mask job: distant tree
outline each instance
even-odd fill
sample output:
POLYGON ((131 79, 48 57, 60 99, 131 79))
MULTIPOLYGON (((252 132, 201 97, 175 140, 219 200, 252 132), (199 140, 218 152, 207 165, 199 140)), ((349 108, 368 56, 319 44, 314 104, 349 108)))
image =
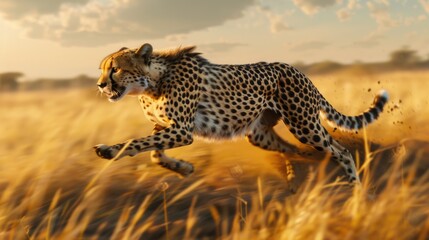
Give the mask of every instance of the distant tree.
POLYGON ((417 55, 417 51, 409 49, 405 46, 404 48, 394 51, 390 54, 390 63, 396 67, 413 67, 418 65, 421 60, 421 58, 417 55))
POLYGON ((292 66, 293 66, 297 69, 305 73, 307 73, 308 67, 308 65, 301 61, 298 61, 292 64, 292 66))
POLYGON ((423 61, 422 60, 422 64, 425 68, 429 68, 429 54, 425 57, 427 58, 423 61))
POLYGON ((88 75, 81 74, 83 75, 79 75, 72 79, 71 79, 73 87, 83 87, 94 86, 97 80, 96 78, 87 76, 88 75))
POLYGON ((22 77, 25 74, 18 72, 7 72, 5 73, 1 73, 0 76, 0 91, 14 91, 18 90, 19 86, 18 78, 22 77))
POLYGON ((334 72, 339 70, 343 68, 344 66, 345 65, 332 61, 321 61, 323 62, 314 63, 309 65, 308 68, 308 72, 312 74, 326 74, 334 72))

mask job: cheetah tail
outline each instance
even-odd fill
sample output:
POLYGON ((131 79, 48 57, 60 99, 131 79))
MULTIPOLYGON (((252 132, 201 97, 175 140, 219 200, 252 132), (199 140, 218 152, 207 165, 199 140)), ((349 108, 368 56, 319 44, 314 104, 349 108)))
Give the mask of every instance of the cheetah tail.
POLYGON ((347 116, 340 113, 336 110, 333 107, 327 100, 322 97, 321 106, 321 110, 320 114, 322 118, 326 119, 331 126, 336 127, 342 130, 347 131, 355 131, 371 123, 377 119, 382 111, 389 98, 387 91, 381 90, 376 96, 370 108, 361 114, 356 116, 347 116))

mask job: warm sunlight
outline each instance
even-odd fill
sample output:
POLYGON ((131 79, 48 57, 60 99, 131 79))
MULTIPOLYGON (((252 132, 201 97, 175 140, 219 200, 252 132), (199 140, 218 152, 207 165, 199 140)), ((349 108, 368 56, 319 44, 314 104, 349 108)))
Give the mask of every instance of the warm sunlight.
POLYGON ((0 9, 0 239, 243 239, 280 240, 335 239, 429 239, 429 94, 429 0, 423 0, 222 0, 212 1, 190 0, 1 0, 0 9))
POLYGON ((427 0, 402 1, 398 0, 348 1, 325 0, 263 1, 244 0, 230 1, 224 0, 212 2, 192 0, 179 1, 159 0, 85 0, 61 1, 43 0, 39 1, 27 0, 22 1, 4 0, 0 4, 0 54, 0 72, 17 71, 24 73, 24 79, 33 79, 43 77, 74 77, 80 74, 92 76, 98 75, 97 70, 93 67, 103 54, 120 48, 138 46, 145 42, 150 42, 158 49, 191 45, 198 45, 198 50, 204 53, 206 57, 217 63, 244 63, 260 61, 304 62, 309 63, 327 60, 345 63, 357 61, 369 62, 384 61, 389 58, 389 53, 405 46, 418 51, 418 56, 427 57, 429 40, 428 22, 429 12, 427 0))

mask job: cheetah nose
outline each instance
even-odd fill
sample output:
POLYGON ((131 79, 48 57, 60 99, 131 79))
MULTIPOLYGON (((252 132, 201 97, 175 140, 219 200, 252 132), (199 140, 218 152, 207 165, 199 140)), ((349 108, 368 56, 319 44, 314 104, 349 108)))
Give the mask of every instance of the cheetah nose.
POLYGON ((97 85, 99 88, 103 88, 107 86, 107 84, 108 83, 105 82, 101 83, 97 84, 97 85))

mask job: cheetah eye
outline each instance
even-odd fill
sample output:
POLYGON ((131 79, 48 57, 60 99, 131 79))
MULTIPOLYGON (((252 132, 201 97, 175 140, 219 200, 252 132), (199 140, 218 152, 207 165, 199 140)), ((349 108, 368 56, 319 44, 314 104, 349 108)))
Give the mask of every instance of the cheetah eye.
POLYGON ((113 73, 115 73, 119 71, 120 70, 116 67, 113 67, 112 70, 113 73))

